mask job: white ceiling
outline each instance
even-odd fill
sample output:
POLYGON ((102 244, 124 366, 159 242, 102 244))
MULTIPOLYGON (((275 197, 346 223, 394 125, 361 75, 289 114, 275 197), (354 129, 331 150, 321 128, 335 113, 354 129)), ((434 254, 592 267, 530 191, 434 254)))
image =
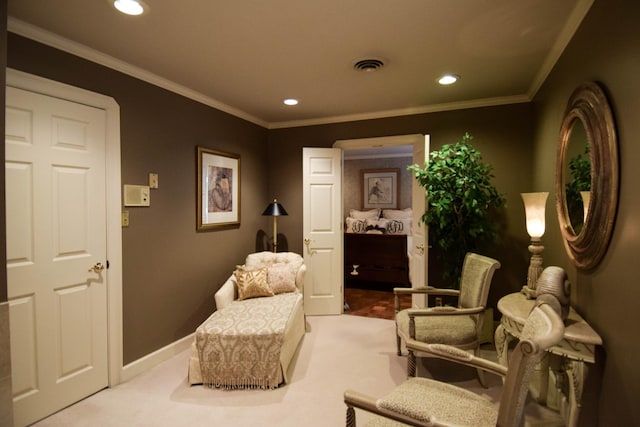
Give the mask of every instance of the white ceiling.
POLYGON ((172 0, 145 0, 151 11, 138 17, 122 15, 112 7, 109 0, 8 0, 9 30, 122 71, 269 128, 284 127, 401 115, 468 107, 529 101, 534 95, 594 0, 172 0), (375 57, 384 61, 384 67, 373 73, 357 72, 353 67, 355 61, 375 57), (461 75, 460 81, 453 86, 440 86, 435 81, 443 72, 461 75), (281 102, 288 97, 300 99, 300 105, 288 107, 281 102))

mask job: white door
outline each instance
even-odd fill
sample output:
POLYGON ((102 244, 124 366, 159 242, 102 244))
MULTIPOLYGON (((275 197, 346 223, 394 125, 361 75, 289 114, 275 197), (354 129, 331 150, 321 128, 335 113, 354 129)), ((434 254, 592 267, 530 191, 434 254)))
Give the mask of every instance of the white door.
POLYGON ((14 415, 15 425, 25 425, 42 418, 107 386, 108 381, 107 354, 107 304, 106 271, 99 268, 106 264, 106 219, 105 164, 106 114, 103 110, 7 86, 6 119, 6 166, 7 264, 14 415))
POLYGON ((342 150, 334 148, 305 148, 303 150, 303 218, 304 258, 307 269, 304 286, 304 306, 306 315, 330 315, 341 314, 343 310, 343 292, 342 288, 344 264, 343 260, 342 203, 342 150))
MULTIPOLYGON (((419 287, 427 285, 428 259, 428 231, 426 225, 421 222, 421 217, 427 206, 425 189, 420 185, 416 179, 412 179, 412 211, 413 215, 410 254, 410 262, 411 282, 413 288, 419 287)), ((413 146, 413 163, 421 165, 428 162, 430 139, 429 135, 424 135, 424 141, 416 142, 413 146)), ((413 294, 412 301, 414 307, 422 307, 426 306, 426 295, 413 294)))

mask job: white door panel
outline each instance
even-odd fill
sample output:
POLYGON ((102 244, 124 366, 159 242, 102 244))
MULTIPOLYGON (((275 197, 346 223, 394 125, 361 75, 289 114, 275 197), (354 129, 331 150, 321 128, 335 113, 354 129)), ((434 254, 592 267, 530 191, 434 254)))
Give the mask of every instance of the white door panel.
POLYGON ((329 148, 305 148, 303 150, 303 215, 304 257, 308 270, 305 276, 304 294, 305 314, 313 315, 342 314, 343 300, 342 289, 343 271, 341 206, 342 200, 341 185, 342 181, 341 158, 341 150, 329 148))
POLYGON ((106 184, 105 180, 106 114, 104 110, 7 86, 5 148, 6 152, 7 266, 10 318, 14 417, 17 425, 28 424, 107 386, 107 307, 106 270, 98 273, 89 270, 97 263, 106 264, 106 184))
MULTIPOLYGON (((410 269, 412 275, 411 280, 413 288, 427 285, 428 259, 428 234, 426 225, 421 222, 421 218, 427 206, 425 189, 420 185, 416 179, 412 179, 412 184, 412 247, 410 251, 411 268, 410 269)), ((413 150, 413 163, 421 165, 428 161, 430 140, 430 135, 424 135, 424 142, 415 142, 413 150)), ((414 294, 412 297, 412 303, 414 307, 422 307, 426 306, 426 295, 414 294)))

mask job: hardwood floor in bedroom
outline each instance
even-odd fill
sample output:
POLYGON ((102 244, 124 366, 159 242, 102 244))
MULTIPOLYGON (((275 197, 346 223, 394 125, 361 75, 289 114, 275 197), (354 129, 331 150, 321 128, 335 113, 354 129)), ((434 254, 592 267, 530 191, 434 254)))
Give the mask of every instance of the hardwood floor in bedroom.
MULTIPOLYGON (((345 301, 349 308, 348 310, 345 308, 344 314, 354 315, 359 316, 380 318, 393 320, 395 318, 394 299, 394 295, 391 287, 388 289, 377 289, 349 287, 345 287, 344 297, 345 301)), ((401 309, 407 308, 411 307, 411 296, 401 296, 401 309)))

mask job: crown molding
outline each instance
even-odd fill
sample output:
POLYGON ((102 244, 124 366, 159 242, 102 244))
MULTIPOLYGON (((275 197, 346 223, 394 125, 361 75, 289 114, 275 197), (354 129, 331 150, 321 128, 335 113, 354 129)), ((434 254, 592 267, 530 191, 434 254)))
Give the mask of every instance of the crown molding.
POLYGON ((572 38, 593 4, 595 0, 581 0, 576 5, 571 13, 567 22, 555 42, 537 74, 534 79, 528 93, 530 99, 533 99, 559 59, 562 53, 572 38))
POLYGON ((123 73, 214 108, 266 128, 268 127, 268 123, 247 113, 209 97, 182 85, 176 83, 143 69, 96 50, 15 18, 9 16, 7 24, 8 31, 71 54, 123 73))
POLYGON ((424 106, 367 113, 328 117, 324 118, 269 123, 268 129, 288 128, 336 123, 377 119, 420 114, 474 108, 486 107, 530 102, 532 98, 525 94, 505 97, 488 98, 466 101, 438 104, 424 106))

